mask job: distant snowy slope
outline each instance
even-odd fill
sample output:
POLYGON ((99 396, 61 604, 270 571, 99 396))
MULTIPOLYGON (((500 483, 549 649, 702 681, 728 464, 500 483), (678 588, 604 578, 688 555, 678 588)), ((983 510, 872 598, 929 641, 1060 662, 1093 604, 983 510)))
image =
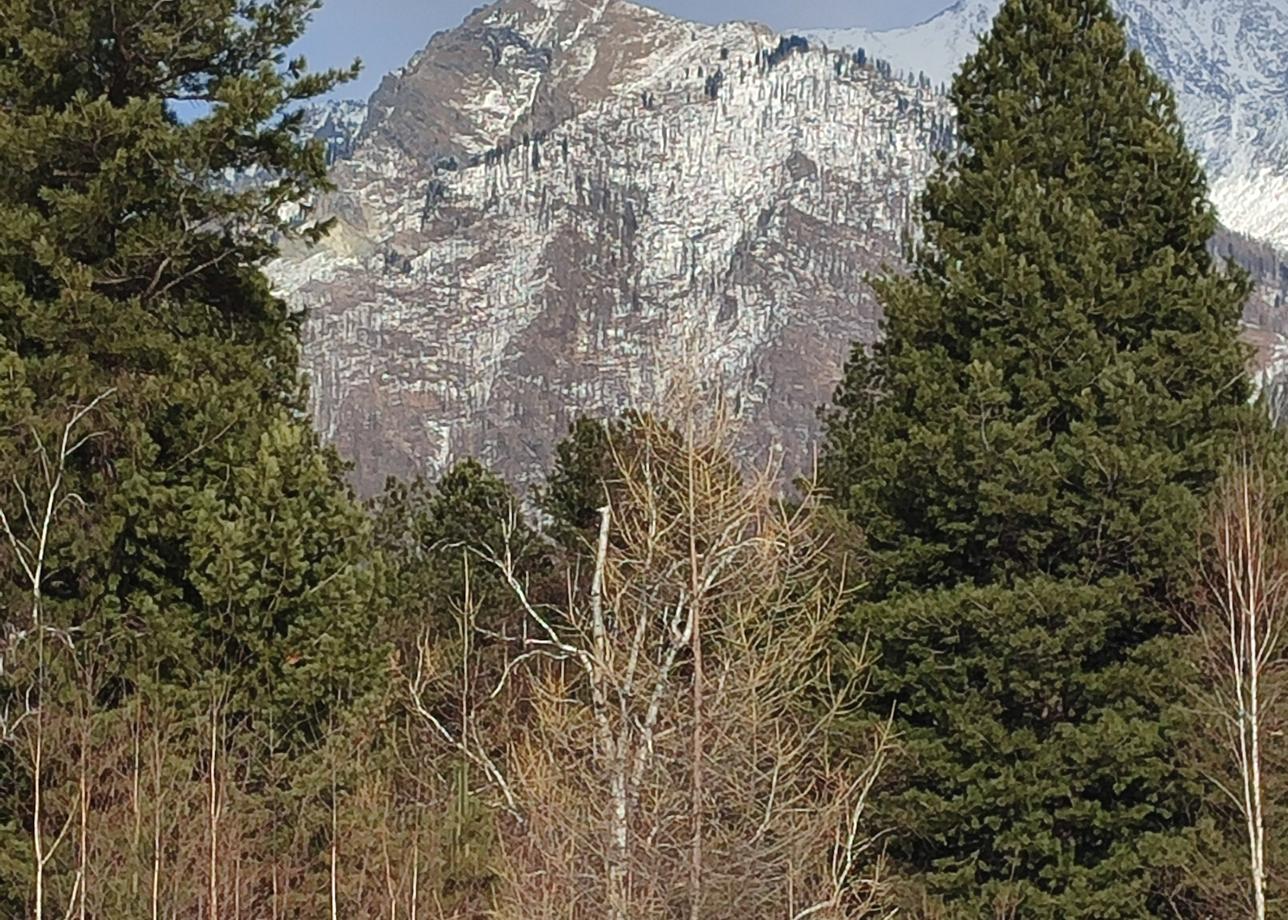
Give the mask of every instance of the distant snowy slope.
MULTIPOLYGON (((1180 113, 1193 144, 1203 157, 1211 177, 1212 197, 1225 224, 1239 231, 1288 249, 1288 0, 1119 0, 1117 7, 1127 21, 1130 37, 1160 74, 1176 89, 1180 113)), ((864 49, 868 56, 887 60, 896 72, 923 72, 935 83, 947 81, 976 43, 975 36, 988 29, 1001 0, 960 0, 950 8, 919 25, 897 30, 803 30, 806 37, 834 48, 864 49)))
POLYGON ((348 156, 353 150, 365 124, 367 113, 367 103, 351 100, 341 100, 322 103, 306 109, 302 128, 307 135, 320 140, 326 145, 328 163, 348 156))
POLYGON ((963 59, 976 48, 978 34, 988 30, 1001 0, 960 0, 955 5, 916 25, 897 29, 877 31, 859 28, 841 29, 811 29, 795 30, 813 42, 835 49, 864 49, 868 56, 889 61, 897 72, 925 73, 934 85, 948 82, 963 59))

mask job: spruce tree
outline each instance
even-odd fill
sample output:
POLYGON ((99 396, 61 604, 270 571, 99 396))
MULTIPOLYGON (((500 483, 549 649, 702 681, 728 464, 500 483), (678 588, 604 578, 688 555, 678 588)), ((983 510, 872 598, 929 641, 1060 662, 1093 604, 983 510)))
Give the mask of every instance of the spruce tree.
POLYGON ((1188 585, 1201 505, 1237 429, 1255 427, 1238 328, 1248 280, 1213 261, 1206 246, 1216 226, 1199 163, 1184 142, 1171 93, 1129 46, 1107 0, 1008 0, 950 91, 959 115, 959 144, 926 188, 911 270, 875 282, 885 309, 884 340, 869 351, 856 348, 827 418, 823 481, 867 540, 870 586, 849 624, 854 642, 869 636, 881 657, 872 713, 894 712, 907 744, 907 765, 883 800, 895 832, 891 848, 914 893, 949 916, 984 916, 1011 907, 1024 917, 1146 917, 1185 907, 1182 867, 1199 843, 1201 780, 1178 762, 1186 665, 1177 647, 1174 603, 1188 585))
POLYGON ((554 462, 544 481, 535 490, 536 504, 547 520, 547 532, 567 550, 576 553, 592 549, 599 528, 600 510, 605 504, 620 498, 620 467, 649 443, 645 430, 652 430, 655 437, 664 430, 670 438, 678 433, 649 414, 629 409, 616 417, 580 416, 571 423, 566 437, 556 444, 554 462))
MULTIPOLYGON (((349 77, 349 70, 313 74, 285 51, 300 35, 318 0, 72 0, 54 3, 0 0, 0 499, 21 543, 31 546, 40 526, 21 509, 48 494, 49 470, 68 414, 93 404, 78 433, 91 436, 68 458, 43 570, 44 624, 99 657, 98 709, 109 712, 146 683, 180 709, 193 709, 218 686, 236 686, 225 715, 286 757, 315 744, 334 712, 378 675, 382 654, 373 637, 368 532, 334 455, 318 446, 306 420, 297 359, 299 317, 271 292, 261 268, 284 236, 314 238, 326 228, 302 223, 300 203, 327 184, 322 146, 301 136, 302 103, 349 77)), ((0 552, 0 618, 8 661, 21 652, 29 580, 8 544, 0 552)), ((0 837, 26 822, 21 764, 10 746, 0 753, 0 837)), ((52 704, 57 683, 77 680, 73 661, 34 687, 15 684, 13 668, 0 674, 0 705, 23 698, 52 704)), ((32 907, 18 884, 14 902, 0 905, 21 914, 32 907)))
POLYGON ((477 604, 489 626, 497 626, 494 620, 514 606, 513 591, 497 570, 493 558, 503 558, 508 545, 517 576, 525 580, 542 575, 548 564, 546 546, 522 514, 521 501, 509 485, 472 458, 454 465, 433 485, 422 477, 406 482, 390 478, 383 493, 371 503, 376 545, 382 562, 381 581, 393 639, 405 653, 412 650, 427 630, 448 638, 460 632, 455 620, 465 597, 467 567, 473 603, 477 604))
MULTIPOLYGON (((8 373, 0 416, 13 434, 0 449, 5 509, 42 490, 39 444, 51 445, 68 410, 103 397, 83 428, 96 434, 68 465, 66 491, 79 497, 57 533, 47 574, 66 625, 116 633, 162 673, 191 676, 181 658, 202 645, 192 639, 213 617, 196 582, 217 526, 204 518, 235 506, 247 528, 291 526, 269 502, 255 506, 243 489, 262 488, 256 477, 287 474, 290 464, 264 447, 271 442, 312 453, 322 452, 307 432, 297 358, 299 317, 271 292, 261 268, 282 235, 316 236, 326 228, 297 226, 295 204, 326 184, 322 147, 301 137, 299 103, 337 85, 348 73, 307 74, 302 60, 287 61, 284 49, 300 35, 316 0, 134 2, 49 4, 3 0, 0 13, 0 340, 8 373)), ((299 461, 319 472, 309 483, 340 506, 349 501, 334 459, 299 461)), ((308 564, 325 570, 329 550, 319 548, 308 564)), ((347 538, 331 544, 345 554, 347 538)))
POLYGON ((612 452, 615 444, 626 442, 632 419, 628 416, 614 421, 590 416, 580 416, 570 424, 566 437, 556 444, 554 462, 544 481, 536 491, 537 504, 549 521, 548 529, 567 549, 580 550, 593 540, 599 524, 599 510, 610 498, 611 483, 615 476, 612 452))
POLYGON ((994 580, 1033 571, 1090 578, 1129 570, 1156 584, 1189 554, 1196 504, 1220 463, 1227 433, 1239 423, 1249 392, 1237 323, 1250 286, 1243 274, 1218 267, 1205 247, 1216 226, 1198 161, 1185 145, 1170 91, 1126 45, 1122 28, 1104 0, 1029 0, 1004 5, 991 32, 954 81, 951 97, 959 113, 959 150, 930 183, 923 197, 921 231, 910 275, 884 278, 876 284, 886 311, 885 340, 870 353, 855 351, 829 417, 826 475, 841 501, 864 525, 879 556, 883 587, 994 580))

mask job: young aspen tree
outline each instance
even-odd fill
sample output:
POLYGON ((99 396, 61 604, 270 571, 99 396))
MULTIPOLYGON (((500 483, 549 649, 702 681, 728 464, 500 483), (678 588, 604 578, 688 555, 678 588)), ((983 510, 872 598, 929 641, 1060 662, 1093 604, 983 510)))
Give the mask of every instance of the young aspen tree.
MULTIPOLYGON (((47 837, 46 790, 48 705, 51 643, 74 651, 72 633, 46 618, 45 589, 54 562, 51 551, 58 541, 55 533, 66 513, 84 504, 79 494, 67 486, 68 467, 74 455, 101 433, 84 431, 86 421, 113 392, 110 388, 85 404, 72 407, 55 443, 47 444, 36 426, 29 430, 39 469, 34 490, 15 478, 11 485, 19 500, 19 512, 0 511, 0 529, 12 557, 30 589, 27 616, 5 621, 0 639, 0 690, 3 694, 0 712, 0 741, 25 747, 28 756, 24 765, 29 770, 32 896, 29 907, 35 920, 46 917, 46 873, 51 861, 68 836, 77 812, 70 809, 57 831, 47 837), (20 675, 17 687, 9 684, 16 675, 20 675)), ((75 880, 67 911, 70 916, 78 889, 84 884, 83 866, 75 880)))
POLYGON ((1277 725, 1285 661, 1284 633, 1288 604, 1288 560, 1282 528, 1263 468, 1245 452, 1231 467, 1214 496, 1206 537, 1204 580, 1206 588, 1197 623, 1211 703, 1220 726, 1229 771, 1216 781, 1237 807, 1246 829, 1249 916, 1262 920, 1267 916, 1267 745, 1277 725))

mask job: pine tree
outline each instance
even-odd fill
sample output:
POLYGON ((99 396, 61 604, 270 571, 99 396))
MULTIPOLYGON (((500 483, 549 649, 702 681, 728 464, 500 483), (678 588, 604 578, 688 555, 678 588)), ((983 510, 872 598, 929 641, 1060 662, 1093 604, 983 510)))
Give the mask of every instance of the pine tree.
POLYGON ((1249 283, 1241 273, 1219 270, 1205 247, 1216 226, 1200 167, 1185 145, 1170 90, 1130 51, 1106 1, 1006 3, 989 35, 953 84, 962 148, 930 184, 924 196, 922 230, 911 276, 885 278, 877 284, 887 312, 885 340, 871 355, 855 352, 830 417, 827 476, 881 554, 885 586, 992 579, 1034 570, 1086 578, 1130 569, 1148 581, 1164 578, 1188 552, 1197 499, 1215 475, 1228 431, 1238 423, 1249 391, 1236 330, 1249 283))
MULTIPOLYGON (((438 732, 420 736, 417 717, 408 713, 405 696, 408 682, 423 671, 437 675, 417 691, 417 701, 457 727, 466 721, 463 694, 484 694, 497 685, 513 655, 513 636, 520 635, 524 614, 496 563, 509 556, 515 578, 544 601, 541 580, 550 578, 548 544, 524 518, 520 501, 508 484, 471 458, 454 465, 434 484, 421 477, 408 482, 391 479, 382 494, 371 503, 387 637, 392 642, 404 679, 397 682, 398 702, 389 718, 389 747, 375 752, 389 760, 390 775, 398 779, 404 739, 421 737, 437 755, 438 775, 428 784, 419 763, 412 770, 410 786, 421 796, 437 782, 444 806, 429 818, 435 836, 425 843, 436 850, 443 894, 455 902, 486 894, 494 879, 496 847, 491 809, 478 794, 477 766, 443 741, 438 732)), ((505 732, 493 724, 486 733, 487 743, 505 747, 505 732)), ((560 579, 556 588, 567 591, 566 583, 560 579)))
POLYGON ((881 278, 876 285, 886 311, 884 340, 869 352, 856 348, 828 415, 823 475, 838 504, 867 535, 871 586, 849 625, 856 642, 868 633, 884 662, 872 712, 894 711, 907 740, 909 769, 885 800, 898 831, 891 848, 914 888, 951 916, 979 916, 1009 907, 1026 917, 1138 917, 1163 915, 1165 902, 1182 903, 1179 867, 1196 843, 1200 782, 1177 763, 1185 664, 1176 649, 1173 602, 1189 583, 1199 511, 1237 429, 1262 424, 1251 415, 1238 326, 1248 280, 1214 262, 1206 246, 1216 226, 1200 166, 1185 144, 1170 91, 1129 47, 1107 0, 1009 0, 952 85, 961 145, 927 186, 910 274, 881 278))
POLYGON ((413 648, 425 630, 449 638, 459 631, 453 620, 465 595, 467 567, 474 601, 491 617, 512 606, 512 592, 499 575, 490 557, 503 556, 508 544, 517 571, 526 577, 541 574, 546 568, 545 546, 522 514, 521 503, 509 485, 472 458, 458 463, 433 484, 420 477, 407 483, 391 478, 382 494, 372 503, 376 546, 381 554, 384 607, 389 610, 395 639, 403 649, 413 648))
POLYGON ((649 443, 649 436, 656 438, 664 431, 670 438, 678 434, 664 423, 646 413, 629 410, 614 418, 580 416, 570 425, 567 436, 556 445, 554 463, 544 481, 536 490, 536 503, 548 520, 547 531, 565 548, 576 553, 593 545, 600 519, 599 509, 612 500, 620 485, 620 466, 649 443))
MULTIPOLYGON (((300 138, 298 103, 330 88, 347 74, 305 74, 303 61, 285 61, 284 49, 300 35, 314 0, 147 2, 45 4, 5 0, 0 11, 0 328, 9 382, 0 411, 15 436, 1 452, 5 508, 20 506, 19 486, 30 495, 40 491, 40 466, 33 458, 33 444, 51 444, 65 410, 111 391, 85 424, 98 434, 73 460, 68 485, 83 513, 76 527, 64 527, 49 570, 69 619, 121 624, 184 648, 188 637, 164 632, 198 616, 188 570, 201 548, 192 545, 188 521, 200 513, 196 497, 212 490, 229 498, 237 487, 236 471, 257 462, 262 436, 303 407, 297 364, 298 317, 270 292, 260 266, 274 251, 274 237, 296 232, 284 211, 326 182, 322 148, 300 138)), ((325 227, 300 230, 312 238, 325 227)))
POLYGON ((549 529, 568 549, 579 549, 596 533, 599 517, 599 510, 609 498, 609 484, 615 477, 612 459, 612 445, 624 433, 622 422, 614 423, 590 416, 581 416, 571 423, 566 437, 556 445, 554 463, 536 494, 538 506, 550 521, 549 529))
POLYGON ((185 654, 193 657, 191 667, 235 674, 229 708, 253 714, 284 738, 315 738, 327 723, 333 701, 368 685, 385 658, 380 638, 371 636, 373 597, 369 523, 360 506, 335 485, 341 468, 333 453, 318 448, 314 432, 281 416, 263 432, 253 460, 235 470, 228 490, 207 488, 192 499, 191 531, 184 536, 192 549, 187 578, 206 614, 193 626, 188 649, 172 651, 177 661, 185 654))
MULTIPOLYGON (((74 0, 56 3, 0 0, 0 428, 0 504, 26 546, 40 527, 21 510, 49 490, 48 465, 67 415, 92 404, 80 431, 89 436, 68 459, 42 577, 46 624, 101 657, 100 709, 119 707, 142 681, 160 687, 176 707, 190 706, 216 682, 240 688, 227 717, 271 738, 277 756, 314 745, 334 706, 361 694, 381 654, 371 641, 371 576, 363 570, 369 536, 333 456, 319 448, 305 421, 297 358, 299 317, 271 292, 261 269, 284 236, 315 238, 327 228, 303 223, 300 203, 326 184, 323 147, 302 137, 300 104, 345 80, 352 71, 311 74, 285 54, 318 4, 315 0, 74 0)), ((16 654, 27 578, 8 545, 0 553, 0 599, 7 652, 16 654)), ((0 826, 20 827, 26 803, 6 795, 0 805, 0 826)), ((7 681, 0 675, 0 691, 10 702, 33 690, 7 681)), ((74 679, 74 661, 66 673, 47 675, 45 687, 74 679)), ((19 763, 6 759, 0 777, 21 774, 19 763)))

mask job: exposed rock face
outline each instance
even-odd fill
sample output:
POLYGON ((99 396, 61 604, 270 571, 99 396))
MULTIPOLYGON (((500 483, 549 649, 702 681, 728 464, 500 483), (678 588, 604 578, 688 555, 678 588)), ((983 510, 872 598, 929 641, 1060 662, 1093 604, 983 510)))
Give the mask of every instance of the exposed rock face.
MULTIPOLYGON (((439 473, 454 460, 476 455, 521 484, 540 474, 574 414, 655 405, 679 379, 725 398, 744 424, 744 446, 755 452, 781 445, 789 470, 806 466, 817 434, 816 408, 828 401, 852 342, 873 340, 879 315, 863 273, 899 261, 900 240, 937 150, 953 144, 953 112, 929 81, 891 79, 888 70, 744 23, 714 27, 688 23, 618 0, 505 0, 475 13, 458 29, 437 35, 407 67, 385 78, 362 117, 346 107, 318 116, 319 132, 337 156, 335 192, 317 210, 338 217, 337 230, 317 249, 289 253, 270 269, 280 289, 308 312, 305 352, 317 425, 353 461, 359 488, 374 491, 388 474, 439 473)), ((1254 240, 1225 235, 1213 245, 1253 268, 1265 286, 1248 312, 1263 365, 1285 365, 1280 335, 1288 275, 1278 254, 1254 240)), ((995 0, 963 0, 963 17, 944 20, 949 50, 966 46, 991 18, 995 0)))
POLYGON ((317 424, 356 464, 360 488, 375 489, 387 474, 437 473, 455 459, 475 454, 521 482, 541 471, 574 414, 654 404, 679 377, 724 396, 745 424, 748 447, 783 446, 791 466, 804 464, 816 430, 815 409, 828 399, 853 339, 872 340, 878 316, 862 274, 898 257, 900 234, 938 146, 951 142, 952 117, 941 96, 883 77, 843 56, 784 45, 770 31, 746 23, 712 27, 683 22, 618 0, 511 0, 477 12, 458 30, 439 34, 403 73, 389 77, 373 97, 361 141, 333 173, 340 190, 318 209, 339 217, 338 228, 318 250, 289 254, 271 270, 279 287, 309 312, 305 348, 317 424))
POLYGON ((328 102, 306 109, 302 129, 306 134, 322 141, 326 148, 328 164, 352 155, 365 124, 368 110, 367 104, 349 100, 328 102))

